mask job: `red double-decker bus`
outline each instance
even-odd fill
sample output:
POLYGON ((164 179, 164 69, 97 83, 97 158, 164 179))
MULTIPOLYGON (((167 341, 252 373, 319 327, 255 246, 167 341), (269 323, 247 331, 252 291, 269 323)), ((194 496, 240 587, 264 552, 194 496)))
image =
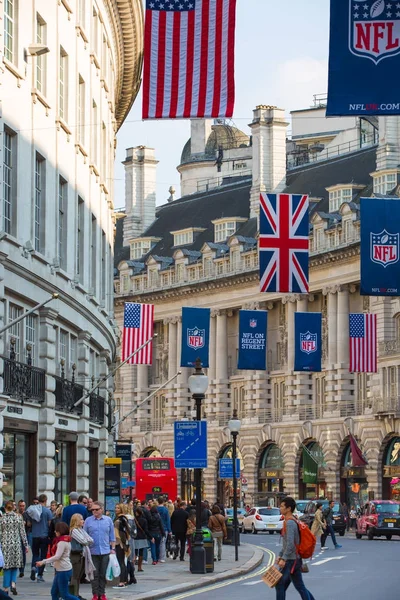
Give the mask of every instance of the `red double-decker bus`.
POLYGON ((147 500, 157 498, 162 495, 174 501, 177 496, 177 471, 175 467, 173 458, 138 458, 135 462, 135 477, 136 483, 135 496, 140 500, 147 500))

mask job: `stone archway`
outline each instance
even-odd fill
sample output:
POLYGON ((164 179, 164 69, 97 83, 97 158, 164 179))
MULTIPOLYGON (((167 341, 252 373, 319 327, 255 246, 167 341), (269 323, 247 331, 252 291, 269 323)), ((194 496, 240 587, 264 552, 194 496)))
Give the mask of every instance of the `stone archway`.
POLYGON ((299 500, 309 500, 326 497, 326 489, 327 485, 325 479, 325 471, 326 465, 324 453, 322 448, 315 438, 307 438, 300 446, 298 453, 297 468, 298 478, 299 500), (318 464, 317 475, 317 481, 313 483, 307 483, 303 481, 303 452, 308 452, 318 464))
MULTIPOLYGON (((224 479, 220 478, 219 467, 219 459, 232 459, 232 443, 229 442, 223 445, 217 456, 217 467, 216 471, 217 481, 217 494, 216 498, 225 506, 231 506, 233 503, 233 479, 224 479)), ((244 466, 243 457, 238 446, 237 448, 237 456, 240 460, 240 472, 243 473, 244 466)), ((241 481, 241 477, 239 477, 238 484, 238 498, 240 498, 240 504, 242 498, 241 481)))
POLYGON ((346 503, 349 508, 353 506, 356 508, 364 505, 368 500, 368 484, 365 472, 365 467, 353 467, 349 437, 347 436, 343 441, 339 455, 340 462, 339 466, 340 478, 340 498, 341 502, 346 503))
POLYGON ((148 446, 141 452, 140 457, 147 458, 158 457, 162 457, 161 453, 156 447, 152 446, 148 446))
POLYGON ((262 445, 262 449, 259 454, 258 463, 258 487, 257 489, 258 493, 268 492, 273 493, 284 493, 284 471, 285 465, 281 448, 274 442, 270 441, 262 445))

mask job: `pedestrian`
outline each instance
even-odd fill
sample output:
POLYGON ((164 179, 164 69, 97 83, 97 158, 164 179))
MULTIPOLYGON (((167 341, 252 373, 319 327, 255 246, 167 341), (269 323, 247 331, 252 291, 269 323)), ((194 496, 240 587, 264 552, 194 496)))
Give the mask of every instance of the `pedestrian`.
MULTIPOLYGON (((21 499, 18 502, 17 512, 23 519, 26 536, 28 541, 29 546, 29 538, 31 529, 31 525, 28 516, 26 512, 26 505, 25 501, 21 499)), ((26 558, 27 554, 21 540, 22 547, 23 565, 19 571, 19 576, 20 578, 24 577, 25 568, 26 564, 26 558)))
POLYGON ((307 589, 304 584, 302 577, 302 559, 298 557, 296 547, 300 542, 299 529, 295 519, 293 518, 293 514, 296 508, 296 503, 294 499, 288 496, 281 501, 280 507, 280 511, 285 520, 282 532, 282 549, 277 560, 277 564, 282 573, 282 577, 278 582, 276 586, 276 600, 285 600, 286 596, 286 591, 292 581, 295 588, 298 592, 303 600, 315 600, 313 595, 307 589))
POLYGON ((56 500, 52 500, 50 503, 50 510, 53 514, 54 515, 59 505, 56 500))
POLYGON ((62 519, 69 527, 71 518, 73 514, 81 514, 84 519, 88 518, 88 513, 85 505, 77 503, 80 497, 77 492, 73 491, 69 495, 70 504, 63 509, 62 515, 62 519))
POLYGON ((128 581, 128 585, 136 584, 137 582, 135 575, 135 562, 136 558, 135 549, 135 540, 137 536, 137 527, 135 522, 133 502, 131 500, 126 506, 126 517, 128 521, 130 532, 129 547, 130 553, 127 561, 128 581))
POLYGON ((208 527, 211 531, 214 542, 214 560, 221 561, 222 557, 222 545, 223 539, 227 539, 227 531, 225 519, 221 514, 219 506, 215 504, 212 509, 212 514, 209 518, 208 527), (217 553, 215 547, 215 546, 217 546, 217 553))
POLYGON ((352 505, 350 511, 349 515, 350 525, 350 529, 353 531, 357 526, 357 512, 354 505, 352 505))
POLYGON ((164 534, 161 541, 160 546, 160 563, 165 563, 166 557, 166 547, 167 539, 171 534, 171 522, 169 512, 167 508, 165 507, 164 502, 165 502, 164 497, 160 496, 158 500, 158 504, 157 509, 160 515, 163 524, 164 530, 164 534))
POLYGON ((50 544, 52 544, 54 540, 55 536, 55 527, 57 523, 62 521, 63 505, 59 503, 50 524, 49 529, 49 536, 50 544))
POLYGON ((169 498, 166 504, 167 509, 168 509, 169 515, 171 518, 173 511, 174 513, 175 508, 173 503, 169 498))
POLYGON ((225 514, 225 509, 223 504, 221 503, 219 498, 217 498, 215 504, 219 507, 220 511, 220 513, 223 517, 227 516, 225 514))
POLYGON ((77 513, 72 516, 70 523, 71 549, 70 559, 72 566, 72 574, 70 586, 70 592, 74 595, 81 599, 79 592, 80 583, 82 578, 86 576, 90 583, 94 577, 94 567, 89 548, 93 543, 93 539, 89 536, 83 528, 84 520, 81 514, 77 513))
POLYGON ((93 514, 92 508, 93 504, 93 499, 89 497, 87 500, 87 504, 86 507, 88 515, 88 516, 92 516, 93 514))
POLYGON ((160 546, 162 537, 165 535, 165 532, 161 518, 158 512, 158 507, 155 505, 150 508, 150 514, 149 533, 151 537, 151 546, 152 564, 157 565, 159 561, 160 557, 160 546))
POLYGON ((33 581, 44 582, 43 576, 44 566, 41 566, 38 570, 36 567, 36 563, 46 558, 49 542, 49 528, 53 515, 47 506, 47 497, 44 493, 38 496, 38 502, 28 507, 27 512, 31 521, 32 527, 32 562, 30 579, 33 581))
POLYGON ((0 521, 0 541, 4 559, 3 576, 3 588, 6 593, 11 589, 12 594, 17 595, 16 583, 18 571, 23 565, 23 552, 28 553, 28 543, 25 531, 24 523, 21 515, 13 511, 13 501, 7 501, 5 505, 5 511, 0 521))
POLYGON ((84 525, 84 529, 89 535, 93 539, 93 543, 90 548, 92 559, 95 569, 94 578, 91 583, 93 596, 91 600, 107 600, 105 593, 106 581, 106 574, 110 553, 115 554, 115 539, 114 526, 110 517, 104 515, 104 505, 96 500, 92 505, 93 516, 86 518, 84 525))
POLYGON ((333 509, 336 501, 330 501, 328 506, 323 512, 323 516, 326 523, 326 527, 323 535, 321 539, 321 547, 326 549, 326 540, 329 534, 331 535, 332 541, 336 550, 343 547, 337 543, 333 526, 333 509))
POLYGON ((55 538, 51 548, 51 557, 37 562, 36 566, 43 569, 46 564, 54 564, 55 573, 51 591, 51 596, 52 600, 80 600, 77 596, 70 594, 68 587, 72 574, 72 566, 70 558, 71 548, 71 538, 69 535, 69 527, 61 521, 56 524, 55 531, 55 538))
POLYGON ((126 505, 120 503, 115 506, 115 511, 114 530, 116 542, 115 546, 117 559, 120 567, 121 573, 120 572, 119 582, 115 589, 124 588, 128 586, 128 578, 127 567, 125 560, 129 557, 130 549, 129 545, 130 535, 130 530, 128 520, 124 513, 126 505))
MULTIPOLYGON (((181 501, 179 506, 174 512, 171 517, 171 526, 172 532, 180 546, 180 560, 184 562, 185 549, 187 530, 187 522, 189 515, 186 509, 186 503, 181 501)), ((177 555, 174 555, 174 561, 177 557, 177 555)))
POLYGON ((207 528, 208 526, 208 522, 211 515, 212 514, 210 508, 209 510, 208 502, 201 502, 201 527, 203 527, 207 528))
POLYGON ((346 503, 343 503, 342 507, 343 513, 345 519, 346 525, 346 530, 349 531, 350 525, 349 511, 348 507, 346 503))
POLYGON ((320 537, 321 539, 321 548, 323 547, 322 540, 326 527, 326 523, 322 511, 322 503, 318 502, 316 505, 316 511, 314 517, 313 523, 312 524, 311 531, 317 538, 320 537))
POLYGON ((189 556, 191 556, 192 548, 193 534, 195 533, 196 527, 196 511, 192 509, 192 510, 189 511, 189 516, 187 520, 187 527, 186 536, 188 547, 188 552, 189 556))
POLYGON ((148 548, 151 537, 149 533, 148 524, 148 520, 144 515, 142 507, 138 506, 135 510, 135 522, 137 530, 137 536, 135 540, 135 549, 138 554, 138 572, 143 572, 142 566, 144 561, 143 558, 144 554, 144 550, 148 548))

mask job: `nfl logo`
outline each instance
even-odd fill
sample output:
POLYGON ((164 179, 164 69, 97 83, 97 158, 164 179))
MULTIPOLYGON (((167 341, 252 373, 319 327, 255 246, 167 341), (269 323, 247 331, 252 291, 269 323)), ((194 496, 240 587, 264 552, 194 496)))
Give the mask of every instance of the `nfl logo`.
POLYGON ((199 349, 204 347, 205 343, 205 330, 200 330, 199 328, 187 329, 187 343, 188 347, 195 349, 199 349))
POLYGON ((370 233, 371 245, 371 260, 376 263, 381 265, 385 268, 391 264, 397 263, 399 259, 399 234, 392 234, 384 230, 379 233, 370 233))
POLYGON ((313 334, 308 331, 308 332, 304 334, 300 334, 300 341, 301 351, 307 354, 310 354, 317 351, 317 334, 313 334))
POLYGON ((257 320, 255 319, 250 319, 249 324, 251 328, 253 328, 257 327, 257 320))
POLYGON ((397 2, 386 0, 363 0, 359 2, 356 0, 349 0, 349 49, 354 54, 371 60, 376 64, 381 60, 388 57, 396 55, 400 52, 400 10, 397 2))

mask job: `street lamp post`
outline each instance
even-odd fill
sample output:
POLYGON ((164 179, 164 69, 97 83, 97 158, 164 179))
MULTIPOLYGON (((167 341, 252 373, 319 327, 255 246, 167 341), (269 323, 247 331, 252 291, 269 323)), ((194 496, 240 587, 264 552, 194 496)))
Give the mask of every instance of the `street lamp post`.
POLYGON ((233 442, 232 445, 233 478, 233 530, 235 550, 235 561, 238 561, 238 548, 239 538, 237 514, 238 503, 237 490, 236 460, 237 460, 237 439, 241 426, 241 422, 238 418, 236 408, 233 414, 233 418, 227 423, 231 433, 233 442))
MULTIPOLYGON (((193 574, 206 574, 206 556, 203 541, 203 534, 201 524, 201 469, 197 468, 194 471, 194 481, 196 497, 196 526, 194 543, 192 547, 192 553, 190 565, 190 569, 193 574)), ((195 402, 196 412, 196 420, 201 422, 201 405, 205 397, 205 393, 208 387, 208 377, 203 373, 201 360, 197 358, 195 366, 195 372, 188 378, 188 385, 193 398, 195 402)))

